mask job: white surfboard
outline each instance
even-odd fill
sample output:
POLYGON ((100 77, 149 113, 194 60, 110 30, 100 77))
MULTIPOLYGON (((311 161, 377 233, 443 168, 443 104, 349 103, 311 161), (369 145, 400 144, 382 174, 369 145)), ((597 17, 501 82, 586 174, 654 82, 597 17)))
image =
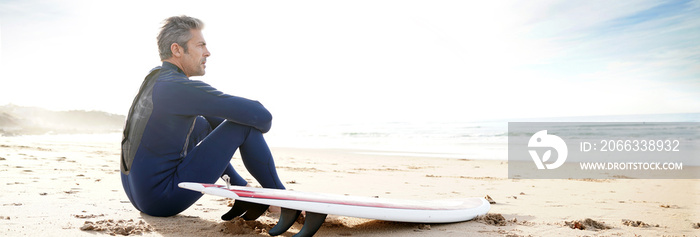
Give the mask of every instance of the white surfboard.
POLYGON ((402 200, 313 193, 284 190, 235 186, 228 187, 224 185, 183 182, 178 187, 209 194, 255 203, 311 212, 389 221, 421 223, 445 223, 458 222, 470 220, 479 215, 485 215, 490 209, 490 203, 483 198, 469 198, 449 200, 402 200))

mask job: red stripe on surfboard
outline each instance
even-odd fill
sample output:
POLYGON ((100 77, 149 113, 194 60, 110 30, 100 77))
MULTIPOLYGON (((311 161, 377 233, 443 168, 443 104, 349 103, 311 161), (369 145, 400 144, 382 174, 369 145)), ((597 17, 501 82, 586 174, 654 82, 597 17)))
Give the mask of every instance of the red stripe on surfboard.
POLYGON ((202 184, 205 188, 212 187, 219 188, 233 192, 240 197, 250 198, 271 199, 277 200, 296 201, 301 201, 322 203, 358 206, 384 208, 406 209, 423 210, 445 210, 449 208, 423 208, 393 204, 381 203, 374 203, 339 201, 332 201, 324 199, 304 198, 292 197, 294 198, 288 198, 271 195, 267 195, 259 193, 254 191, 234 189, 230 189, 223 185, 209 184, 202 184))

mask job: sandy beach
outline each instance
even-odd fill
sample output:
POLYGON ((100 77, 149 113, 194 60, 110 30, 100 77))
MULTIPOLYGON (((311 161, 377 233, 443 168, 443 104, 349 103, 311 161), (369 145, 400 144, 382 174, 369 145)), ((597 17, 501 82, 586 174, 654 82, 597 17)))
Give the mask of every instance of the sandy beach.
MULTIPOLYGON (((316 236, 700 236, 700 180, 638 179, 577 180, 559 179, 536 180, 507 178, 507 161, 378 155, 372 152, 357 150, 272 148, 278 171, 288 189, 309 192, 319 192, 385 198, 426 200, 490 196, 494 201, 489 216, 462 223, 424 225, 411 223, 401 223, 336 216, 329 216, 316 236)), ((0 137, 0 234, 11 236, 79 236, 123 235, 164 236, 228 236, 232 235, 265 236, 268 229, 276 223, 277 215, 269 213, 254 221, 221 221, 220 216, 228 210, 232 201, 214 196, 203 196, 197 203, 181 214, 166 218, 153 217, 140 213, 129 202, 121 186, 119 171, 119 134, 108 135, 71 135, 0 137)), ((231 160, 234 167, 255 186, 255 181, 246 173, 238 154, 231 160)), ((282 236, 291 236, 300 230, 301 224, 297 223, 282 236)))

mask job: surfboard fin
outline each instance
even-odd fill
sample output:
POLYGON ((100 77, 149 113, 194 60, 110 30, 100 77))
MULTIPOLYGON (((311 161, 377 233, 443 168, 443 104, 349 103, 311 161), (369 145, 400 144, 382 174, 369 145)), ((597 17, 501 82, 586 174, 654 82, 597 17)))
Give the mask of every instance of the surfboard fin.
POLYGON ((269 205, 258 204, 244 201, 240 200, 235 200, 234 204, 230 210, 225 214, 221 216, 221 219, 226 221, 234 219, 236 217, 242 216, 246 220, 252 220, 256 219, 266 211, 269 205))
POLYGON ((292 237, 309 237, 314 235, 325 221, 327 214, 318 213, 310 212, 307 211, 306 213, 304 225, 303 226, 299 233, 296 234, 292 237))
POLYGON ((294 223, 297 219, 301 213, 301 211, 292 209, 289 209, 282 207, 280 217, 278 223, 271 229, 267 232, 272 236, 276 236, 285 233, 294 223))

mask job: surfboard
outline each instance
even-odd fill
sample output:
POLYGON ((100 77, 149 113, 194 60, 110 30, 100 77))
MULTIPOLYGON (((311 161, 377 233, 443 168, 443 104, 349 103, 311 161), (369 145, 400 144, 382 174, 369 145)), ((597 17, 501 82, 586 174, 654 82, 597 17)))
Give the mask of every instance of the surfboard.
POLYGON ((309 213, 318 213, 329 214, 370 219, 390 221, 420 223, 449 223, 466 221, 487 213, 490 208, 489 202, 483 198, 468 198, 445 200, 406 200, 350 196, 271 189, 235 186, 186 182, 181 182, 179 187, 208 194, 231 198, 252 203, 277 206, 288 209, 307 211, 307 222, 309 213))

